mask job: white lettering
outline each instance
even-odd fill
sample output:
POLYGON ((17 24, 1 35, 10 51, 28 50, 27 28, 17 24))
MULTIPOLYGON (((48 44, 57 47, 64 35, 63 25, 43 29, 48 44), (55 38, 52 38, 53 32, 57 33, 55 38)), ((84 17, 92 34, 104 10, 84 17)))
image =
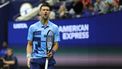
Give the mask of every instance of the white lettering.
POLYGON ((28 27, 26 23, 19 23, 17 24, 13 24, 13 29, 27 29, 28 27))
POLYGON ((82 31, 89 31, 89 25, 87 24, 83 24, 79 25, 69 25, 59 26, 59 31, 62 32, 69 32, 82 31))
POLYGON ((64 40, 68 40, 71 39, 69 40, 74 39, 88 39, 89 37, 89 32, 74 32, 76 33, 72 32, 74 33, 63 33, 62 35, 62 39, 64 40))

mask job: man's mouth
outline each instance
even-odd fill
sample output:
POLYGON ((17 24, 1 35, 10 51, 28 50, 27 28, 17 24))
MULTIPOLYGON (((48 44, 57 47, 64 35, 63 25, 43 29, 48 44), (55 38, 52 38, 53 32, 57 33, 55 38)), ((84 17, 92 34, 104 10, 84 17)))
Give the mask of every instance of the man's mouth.
POLYGON ((44 14, 44 18, 48 18, 48 15, 46 14, 44 14))
POLYGON ((43 14, 46 16, 47 16, 47 14, 43 14))

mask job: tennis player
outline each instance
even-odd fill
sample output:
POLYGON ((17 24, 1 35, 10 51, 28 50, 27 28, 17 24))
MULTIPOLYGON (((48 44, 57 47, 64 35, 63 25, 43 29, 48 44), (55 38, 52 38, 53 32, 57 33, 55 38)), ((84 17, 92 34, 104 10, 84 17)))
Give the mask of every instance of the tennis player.
POLYGON ((40 21, 37 22, 33 24, 29 27, 27 39, 28 40, 27 47, 27 66, 31 69, 44 69, 45 65, 46 57, 48 56, 49 58, 48 69, 54 69, 54 64, 56 64, 56 62, 53 57, 55 52, 58 50, 58 41, 60 41, 59 34, 58 26, 53 23, 50 21, 49 20, 49 16, 51 9, 51 8, 48 3, 43 3, 40 8, 39 15, 41 16, 40 21), (54 45, 51 51, 51 53, 50 51, 47 55, 46 48, 46 38, 47 32, 50 30, 54 32, 54 45))

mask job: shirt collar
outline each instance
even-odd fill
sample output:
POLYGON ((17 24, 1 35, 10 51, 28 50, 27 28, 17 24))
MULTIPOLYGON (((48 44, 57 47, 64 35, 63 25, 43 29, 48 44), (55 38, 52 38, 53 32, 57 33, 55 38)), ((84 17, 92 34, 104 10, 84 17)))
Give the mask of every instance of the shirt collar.
POLYGON ((40 27, 45 29, 49 27, 50 23, 50 21, 48 21, 47 25, 44 25, 40 22, 42 21, 39 21, 39 25, 40 27))

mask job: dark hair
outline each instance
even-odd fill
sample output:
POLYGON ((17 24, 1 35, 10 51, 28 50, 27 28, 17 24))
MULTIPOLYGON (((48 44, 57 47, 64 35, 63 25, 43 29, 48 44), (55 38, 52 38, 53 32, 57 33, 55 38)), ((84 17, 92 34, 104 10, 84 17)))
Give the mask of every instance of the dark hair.
POLYGON ((13 52, 13 49, 11 48, 6 49, 9 50, 12 52, 13 52))
POLYGON ((50 11, 52 10, 51 5, 50 7, 49 3, 46 2, 42 3, 41 7, 40 8, 40 9, 44 6, 45 6, 49 7, 50 11))

